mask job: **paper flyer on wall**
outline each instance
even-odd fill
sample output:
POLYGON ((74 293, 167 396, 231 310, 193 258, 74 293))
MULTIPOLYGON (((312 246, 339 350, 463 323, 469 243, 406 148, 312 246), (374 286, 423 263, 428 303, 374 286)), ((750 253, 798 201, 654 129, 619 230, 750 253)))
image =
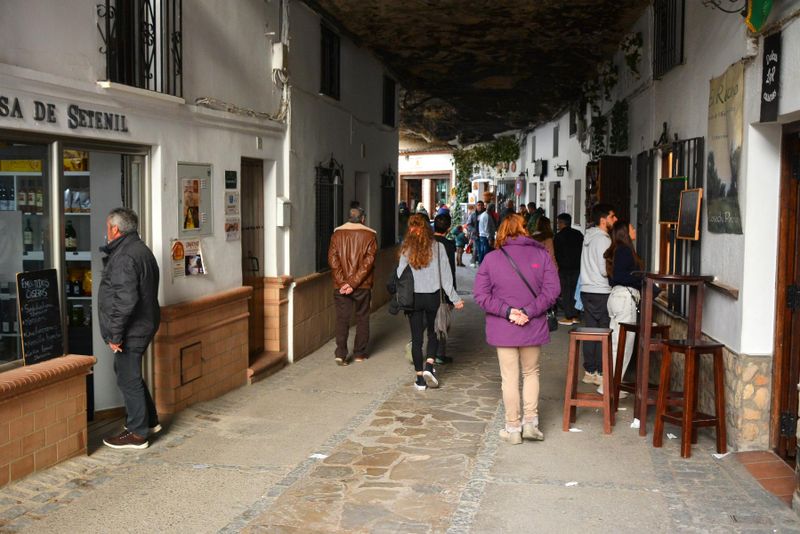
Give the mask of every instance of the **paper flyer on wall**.
POLYGON ((201 239, 189 239, 185 240, 172 240, 172 273, 173 279, 208 274, 203 257, 201 243, 201 239))
POLYGON ((240 217, 226 217, 225 221, 225 225, 226 241, 237 241, 241 239, 241 233, 240 229, 241 225, 240 217))

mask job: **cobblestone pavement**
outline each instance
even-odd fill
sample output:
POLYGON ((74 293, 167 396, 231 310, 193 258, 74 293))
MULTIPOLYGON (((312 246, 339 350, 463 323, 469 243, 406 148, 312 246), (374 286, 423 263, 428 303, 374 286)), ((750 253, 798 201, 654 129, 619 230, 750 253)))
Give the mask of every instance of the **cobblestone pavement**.
MULTIPOLYGON (((510 447, 496 435, 503 423, 498 369, 493 350, 484 344, 482 314, 471 304, 457 316, 447 349, 457 362, 440 368, 442 388, 418 393, 412 386, 412 370, 402 353, 409 336, 404 320, 379 311, 372 319, 372 356, 368 362, 341 368, 334 365, 332 343, 268 379, 180 413, 146 451, 128 452, 101 448, 0 489, 0 532, 484 532, 537 531, 578 532, 800 532, 800 522, 792 511, 761 488, 732 456, 715 460, 712 434, 702 431, 691 460, 680 459, 678 439, 666 439, 663 449, 655 449, 630 428, 632 403, 624 399, 612 436, 603 435, 600 413, 580 409, 573 433, 560 431, 567 335, 563 326, 543 353, 540 416, 547 440, 510 447)), ((459 269, 460 288, 468 290, 473 269, 459 269)))

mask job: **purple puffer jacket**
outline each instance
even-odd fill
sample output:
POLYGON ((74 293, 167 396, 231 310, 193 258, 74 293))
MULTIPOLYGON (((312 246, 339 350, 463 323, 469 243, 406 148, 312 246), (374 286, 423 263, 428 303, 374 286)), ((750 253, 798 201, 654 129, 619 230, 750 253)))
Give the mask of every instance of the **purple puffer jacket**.
POLYGON ((548 343, 550 339, 545 313, 555 302, 561 290, 558 274, 548 252, 542 244, 528 237, 520 236, 506 241, 503 248, 513 259, 537 295, 535 299, 501 250, 495 250, 486 255, 477 273, 474 286, 474 299, 486 313, 486 342, 496 347, 538 346, 548 343), (509 308, 524 308, 531 320, 523 326, 514 325, 506 318, 509 308))

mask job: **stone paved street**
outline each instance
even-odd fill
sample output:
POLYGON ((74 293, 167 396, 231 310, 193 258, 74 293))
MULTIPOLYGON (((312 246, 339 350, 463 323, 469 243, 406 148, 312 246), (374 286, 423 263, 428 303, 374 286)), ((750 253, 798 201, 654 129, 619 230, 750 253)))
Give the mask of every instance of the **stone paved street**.
MULTIPOLYGON (((498 369, 493 350, 484 344, 482 313, 470 302, 456 318, 448 349, 457 362, 440 368, 442 389, 417 392, 412 386, 412 369, 402 353, 409 337, 405 320, 381 310, 372 317, 372 357, 368 362, 343 368, 333 365, 333 343, 263 381, 179 414, 146 451, 127 452, 95 447, 88 457, 78 458, 0 489, 0 532, 515 532, 800 532, 800 520, 778 499, 766 493, 732 456, 715 460, 712 434, 702 431, 691 460, 680 459, 679 440, 666 439, 663 449, 655 449, 631 428, 632 402, 624 399, 612 436, 602 435, 601 416, 593 410, 579 410, 575 427, 582 432, 560 431, 567 335, 563 326, 543 354, 540 417, 546 440, 509 447, 496 436, 503 423, 498 369)), ((467 293, 474 270, 460 269, 459 287, 467 293)))

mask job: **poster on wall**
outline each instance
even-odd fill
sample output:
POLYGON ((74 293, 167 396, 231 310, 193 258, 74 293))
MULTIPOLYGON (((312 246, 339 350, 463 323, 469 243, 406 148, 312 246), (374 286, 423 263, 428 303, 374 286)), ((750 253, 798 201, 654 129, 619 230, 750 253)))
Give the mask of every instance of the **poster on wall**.
POLYGON ((227 191, 225 194, 225 212, 226 216, 238 216, 240 213, 240 197, 238 191, 227 191))
POLYGON ((706 191, 708 200, 707 204, 708 228, 711 233, 734 234, 742 234, 741 216, 738 195, 739 180, 741 169, 741 153, 743 134, 743 117, 744 71, 742 62, 738 62, 728 68, 724 74, 710 81, 710 89, 708 115, 708 125, 707 186, 706 191))
POLYGON ((182 239, 189 239, 213 235, 213 213, 212 178, 211 165, 201 164, 179 163, 178 168, 178 226, 179 230, 178 237, 182 239))
POLYGON ((201 240, 197 239, 191 240, 173 240, 171 249, 172 267, 172 275, 173 279, 191 276, 196 276, 208 274, 207 268, 203 258, 201 240))
POLYGON ((182 230, 198 230, 202 228, 200 218, 200 178, 191 178, 182 180, 183 200, 183 207, 184 209, 182 230))
POLYGON ((225 224, 226 241, 237 241, 241 239, 241 222, 239 217, 226 217, 225 224))

